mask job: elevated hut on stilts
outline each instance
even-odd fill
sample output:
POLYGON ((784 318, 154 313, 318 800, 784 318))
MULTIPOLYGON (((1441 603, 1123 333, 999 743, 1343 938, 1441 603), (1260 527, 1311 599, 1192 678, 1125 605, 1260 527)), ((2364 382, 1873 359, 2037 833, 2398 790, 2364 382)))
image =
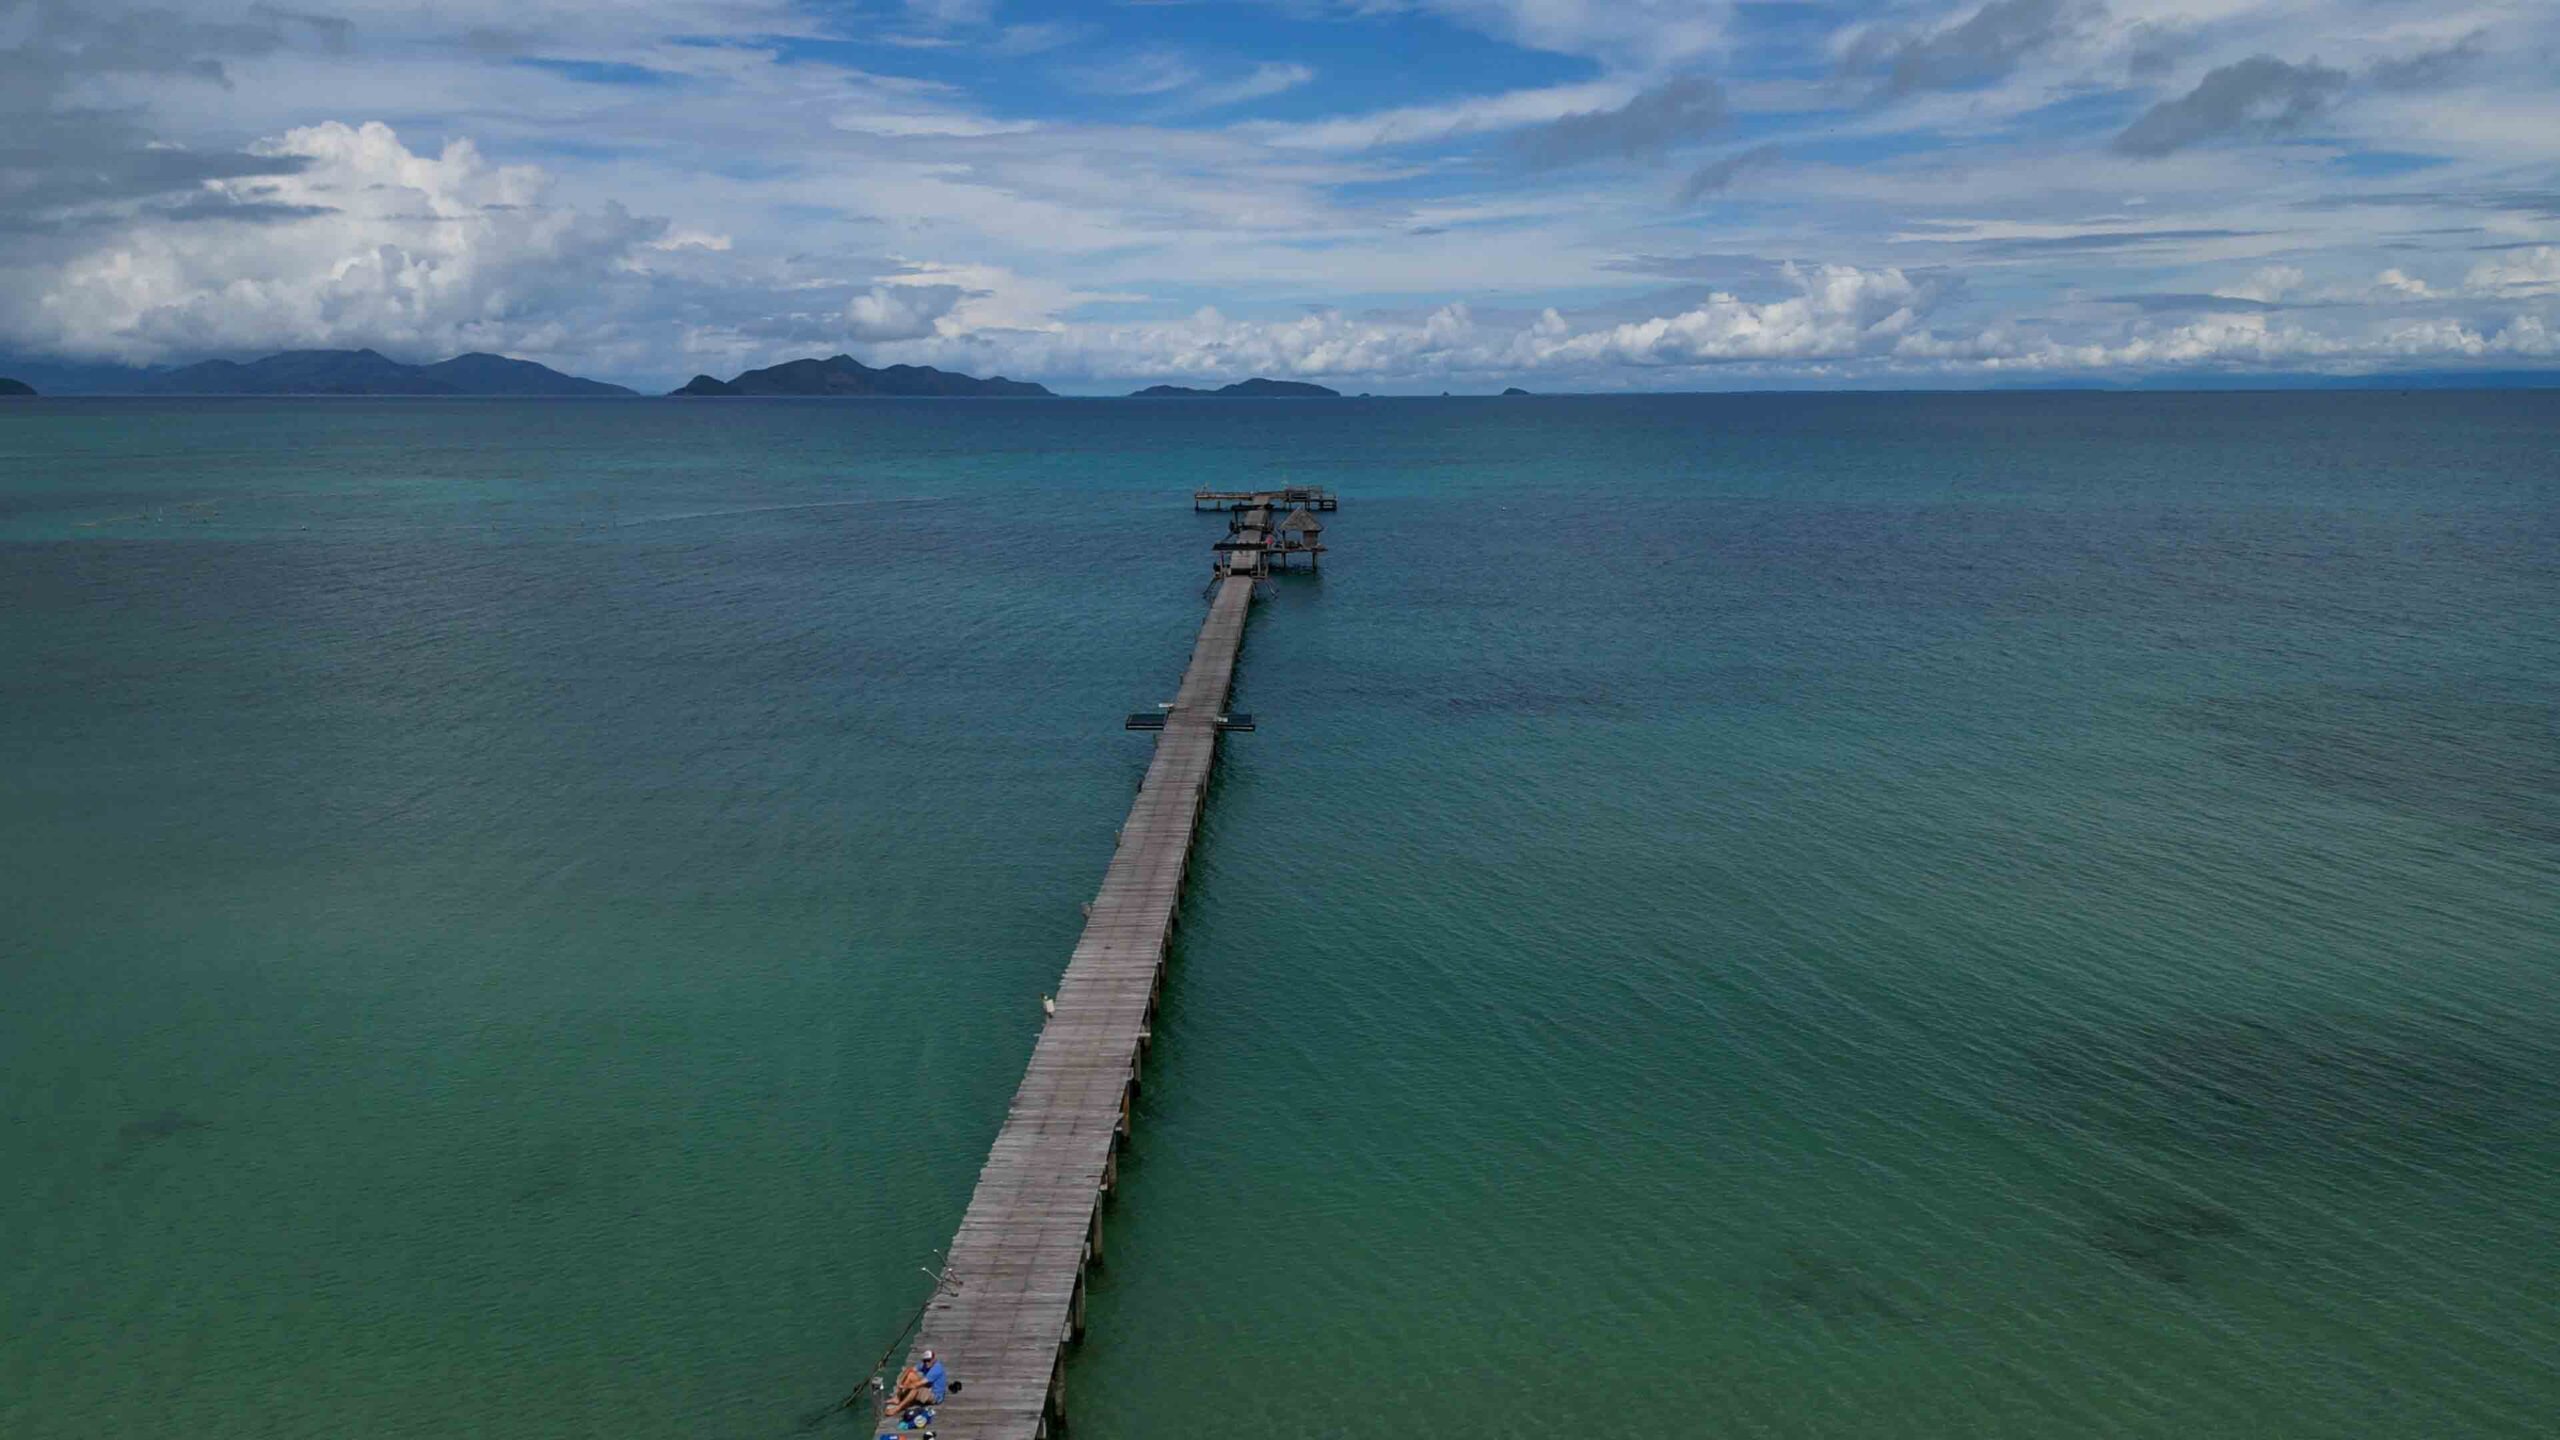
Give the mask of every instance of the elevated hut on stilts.
POLYGON ((1320 568, 1319 556, 1323 553, 1322 524, 1305 504, 1300 504, 1283 519, 1279 528, 1279 540, 1273 551, 1285 562, 1290 555, 1305 555, 1310 569, 1320 568))

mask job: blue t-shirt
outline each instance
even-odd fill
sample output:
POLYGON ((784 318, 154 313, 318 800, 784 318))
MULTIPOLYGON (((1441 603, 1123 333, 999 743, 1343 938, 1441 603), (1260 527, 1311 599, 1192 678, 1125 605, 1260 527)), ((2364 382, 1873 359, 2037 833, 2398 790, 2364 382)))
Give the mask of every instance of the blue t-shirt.
POLYGON ((948 1380, 948 1374, 945 1366, 937 1360, 922 1372, 922 1377, 930 1388, 934 1399, 939 1403, 945 1396, 948 1380))

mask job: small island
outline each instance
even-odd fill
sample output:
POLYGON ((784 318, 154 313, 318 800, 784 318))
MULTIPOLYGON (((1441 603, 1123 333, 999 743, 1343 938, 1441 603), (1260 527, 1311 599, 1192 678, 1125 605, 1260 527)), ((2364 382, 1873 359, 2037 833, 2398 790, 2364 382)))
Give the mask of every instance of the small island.
POLYGON ((38 392, 32 387, 23 382, 6 378, 0 378, 0 397, 35 397, 38 392))
POLYGON ((1212 390, 1174 385, 1157 385, 1133 392, 1131 398, 1340 398, 1340 392, 1312 383, 1255 377, 1212 390))
POLYGON ((1534 393, 1516 386, 1506 388, 1500 393, 1502 397, 1530 397, 1534 393))
POLYGON ((926 366, 898 365, 873 369, 843 353, 824 359, 802 359, 742 373, 726 382, 701 374, 670 394, 681 397, 1049 397, 1054 393, 1038 383, 1014 381, 1001 376, 986 379, 926 366))

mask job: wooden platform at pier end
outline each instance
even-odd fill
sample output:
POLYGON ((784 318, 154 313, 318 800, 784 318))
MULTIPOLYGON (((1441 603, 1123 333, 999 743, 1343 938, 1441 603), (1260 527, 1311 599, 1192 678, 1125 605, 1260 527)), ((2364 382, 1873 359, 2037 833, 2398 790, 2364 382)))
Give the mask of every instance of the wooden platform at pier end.
MULTIPOLYGON (((1103 1199, 1114 1179, 1116 1147, 1125 1134, 1161 987, 1163 965, 1260 566, 1257 552, 1220 550, 1210 607, 1111 862, 1055 996, 1056 1010, 1043 1029, 947 1256, 947 1284, 925 1311, 915 1349, 933 1348, 963 1389, 938 1409, 933 1427, 942 1440, 1035 1440, 1049 1434, 1064 1411, 1065 1346, 1082 1329, 1085 1275, 1102 1251, 1103 1199)), ((1270 494, 1239 508, 1233 539, 1267 540, 1272 522, 1270 494)))

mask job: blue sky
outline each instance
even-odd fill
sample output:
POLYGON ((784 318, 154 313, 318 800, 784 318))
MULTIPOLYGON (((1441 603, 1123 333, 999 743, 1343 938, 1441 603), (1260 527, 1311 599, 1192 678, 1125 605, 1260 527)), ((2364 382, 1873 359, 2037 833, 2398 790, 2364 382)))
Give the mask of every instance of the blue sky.
POLYGON ((833 351, 1040 379, 1066 391, 1271 373, 1378 391, 1961 385, 2560 367, 2560 10, 2545 0, 2029 0, 1731 4, 1716 0, 1261 0, 1079 4, 1008 0, 304 0, 0 0, 0 196, 0 353, 141 364, 361 344, 414 360, 485 348, 645 386, 833 351))

